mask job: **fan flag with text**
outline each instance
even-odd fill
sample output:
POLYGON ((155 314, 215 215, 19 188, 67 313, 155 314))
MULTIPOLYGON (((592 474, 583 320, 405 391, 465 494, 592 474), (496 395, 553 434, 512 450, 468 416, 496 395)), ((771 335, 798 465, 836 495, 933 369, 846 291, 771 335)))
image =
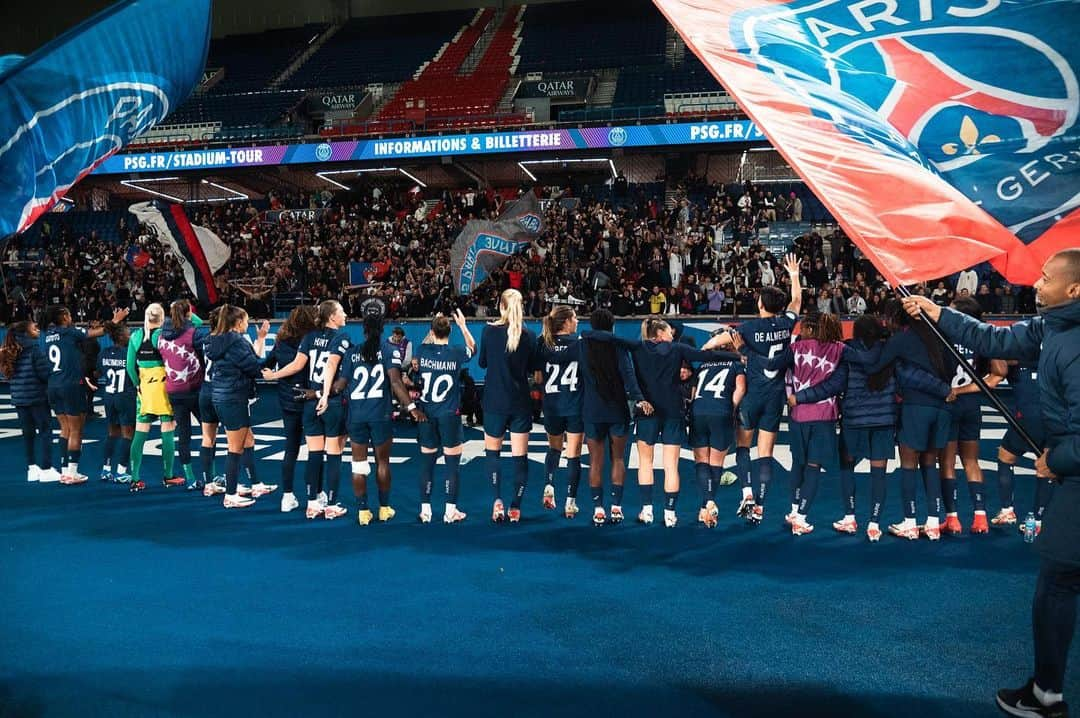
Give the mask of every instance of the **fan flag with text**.
POLYGON ((451 250, 451 269, 455 290, 460 295, 467 295, 485 281, 493 270, 505 263, 511 256, 527 251, 535 238, 539 236, 543 228, 543 221, 538 199, 533 190, 529 190, 516 200, 506 205, 496 221, 480 220, 469 220, 455 241, 451 250))
POLYGON ((226 264, 231 255, 231 249, 220 237, 208 228, 191 224, 180 204, 160 205, 155 201, 134 204, 129 207, 129 212, 134 215, 144 230, 160 243, 166 251, 174 257, 180 265, 186 282, 201 305, 215 304, 219 299, 214 282, 214 274, 226 264))
POLYGON ((13 56, 0 57, 0 237, 23 231, 104 160, 167 117, 191 92, 201 79, 209 46, 210 28, 210 0, 122 0, 55 39, 25 58, 13 56))
POLYGON ((988 260, 1011 282, 1032 285, 1045 258, 1063 248, 1080 245, 1080 134, 1078 130, 1080 50, 1080 0, 653 0, 690 46, 892 284, 927 281, 988 260))

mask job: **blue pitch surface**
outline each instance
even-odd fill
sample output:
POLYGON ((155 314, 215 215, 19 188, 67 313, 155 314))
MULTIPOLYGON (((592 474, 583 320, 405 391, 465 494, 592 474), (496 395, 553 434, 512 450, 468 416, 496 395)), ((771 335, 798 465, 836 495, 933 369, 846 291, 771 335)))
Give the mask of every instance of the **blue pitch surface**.
MULTIPOLYGON (((788 473, 777 470, 763 526, 751 529, 734 517, 738 487, 720 488, 721 524, 712 531, 697 525, 692 462, 683 461, 679 527, 591 526, 589 494, 583 480, 576 521, 540 509, 544 432, 534 426, 529 487, 521 525, 491 525, 490 496, 479 460, 464 465, 460 506, 471 515, 463 525, 417 525, 417 449, 410 429, 399 425, 392 502, 399 514, 392 523, 358 527, 347 476, 342 480, 349 516, 332 522, 279 513, 279 492, 242 511, 156 483, 161 460, 151 455, 143 467, 150 489, 138 495, 96 480, 105 421, 90 422, 82 466, 92 482, 74 487, 26 483, 17 426, 5 392, 0 398, 0 456, 5 496, 0 505, 0 588, 6 604, 0 624, 0 716, 349 715, 373 711, 396 715, 717 715, 992 716, 994 689, 1023 682, 1031 665, 1030 606, 1038 557, 1013 530, 914 544, 887 536, 877 545, 830 530, 840 505, 835 469, 828 473, 810 517, 818 531, 795 539, 785 528, 788 473)), ((266 392, 255 408, 259 478, 278 483, 282 434, 273 396, 266 392)), ((982 456, 991 460, 1005 424, 987 411, 982 456)), ((1023 517, 1033 494, 1033 472, 1021 469, 1017 478, 1017 510, 1023 517)), ((899 488, 890 478, 886 518, 899 519, 899 488)), ((467 455, 482 455, 482 433, 466 429, 467 455)), ((624 502, 629 516, 640 508, 632 471, 624 502)), ((859 520, 865 522, 868 488, 865 474, 859 474, 859 520)), ((1071 671, 1065 695, 1080 696, 1080 671, 1071 671)), ((960 517, 971 520, 967 490, 961 485, 960 517)), ((998 490, 989 473, 988 494, 996 511, 998 490)), ((434 511, 443 509, 437 472, 434 511)), ((561 507, 566 472, 558 485, 561 507)))

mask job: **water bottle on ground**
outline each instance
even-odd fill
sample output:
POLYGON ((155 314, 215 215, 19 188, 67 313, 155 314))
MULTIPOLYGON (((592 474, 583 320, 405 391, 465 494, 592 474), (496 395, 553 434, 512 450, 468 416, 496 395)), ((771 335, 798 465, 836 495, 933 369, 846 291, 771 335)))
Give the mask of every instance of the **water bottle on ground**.
POLYGON ((1023 524, 1023 535, 1025 543, 1033 543, 1036 535, 1036 520, 1034 514, 1029 512, 1023 524))

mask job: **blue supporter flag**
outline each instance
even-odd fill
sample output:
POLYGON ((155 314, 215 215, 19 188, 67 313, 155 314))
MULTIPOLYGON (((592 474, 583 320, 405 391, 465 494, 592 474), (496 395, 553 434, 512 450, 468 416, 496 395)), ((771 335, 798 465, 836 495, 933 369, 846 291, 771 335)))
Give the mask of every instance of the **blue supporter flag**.
POLYGON ((125 261, 133 268, 139 269, 143 268, 149 264, 151 257, 149 253, 135 245, 131 245, 127 251, 125 257, 125 261))
POLYGON ((368 262, 350 262, 350 286, 357 287, 365 287, 371 284, 374 277, 377 271, 374 265, 368 262))
POLYGON ((25 58, 9 56, 0 61, 0 237, 26 230, 83 177, 132 140, 166 118, 196 88, 204 68, 210 37, 210 0, 123 0, 55 39, 25 58))

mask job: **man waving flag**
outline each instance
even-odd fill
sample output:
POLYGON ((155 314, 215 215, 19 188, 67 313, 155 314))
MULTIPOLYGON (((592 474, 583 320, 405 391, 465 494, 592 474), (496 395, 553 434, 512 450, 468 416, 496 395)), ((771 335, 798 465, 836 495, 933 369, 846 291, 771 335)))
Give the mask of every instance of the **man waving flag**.
POLYGON ((1033 284, 1046 257, 1076 242, 1066 237, 1080 229, 1080 133, 1078 129, 1080 48, 1074 29, 1080 26, 1080 4, 1074 0, 945 0, 930 2, 883 0, 653 0, 694 50, 886 277, 894 284, 922 281, 990 260, 1011 282, 1033 284))

